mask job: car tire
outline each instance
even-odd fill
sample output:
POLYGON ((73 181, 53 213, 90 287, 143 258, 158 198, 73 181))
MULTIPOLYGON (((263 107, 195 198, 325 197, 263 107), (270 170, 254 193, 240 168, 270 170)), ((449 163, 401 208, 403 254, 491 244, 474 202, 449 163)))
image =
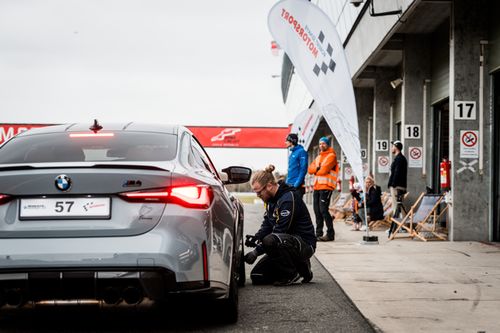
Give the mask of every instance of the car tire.
POLYGON ((238 288, 236 279, 233 273, 231 280, 229 290, 229 295, 227 299, 220 300, 221 318, 225 323, 236 323, 238 319, 238 288))

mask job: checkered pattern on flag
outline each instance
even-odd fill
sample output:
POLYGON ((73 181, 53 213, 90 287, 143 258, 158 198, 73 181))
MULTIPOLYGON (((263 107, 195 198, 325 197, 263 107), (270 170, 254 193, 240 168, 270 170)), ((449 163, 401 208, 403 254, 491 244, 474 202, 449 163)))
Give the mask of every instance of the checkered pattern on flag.
MULTIPOLYGON (((330 43, 327 43, 326 51, 329 57, 330 57, 329 62, 326 58, 327 63, 323 60, 320 65, 316 64, 314 66, 313 71, 318 77, 321 73, 326 74, 328 70, 335 71, 336 64, 334 60, 333 59, 333 48, 330 43)), ((321 30, 318 36, 318 40, 322 43, 323 43, 325 39, 325 35, 321 30)))
POLYGON ((268 17, 268 27, 273 37, 287 54, 294 65, 296 71, 313 97, 320 110, 340 145, 360 183, 364 184, 356 106, 353 87, 345 56, 343 47, 335 27, 329 18, 320 8, 306 0, 284 0, 275 4, 270 11, 268 17))

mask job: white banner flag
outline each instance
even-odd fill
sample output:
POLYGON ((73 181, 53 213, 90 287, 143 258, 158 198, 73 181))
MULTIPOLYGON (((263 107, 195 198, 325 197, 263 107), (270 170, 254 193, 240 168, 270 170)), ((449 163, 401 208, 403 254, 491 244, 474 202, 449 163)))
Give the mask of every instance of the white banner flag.
POLYGON ((364 184, 357 115, 354 92, 342 44, 335 27, 329 18, 320 8, 306 0, 283 0, 274 5, 268 16, 268 26, 273 37, 287 54, 294 65, 296 71, 318 104, 320 110, 340 145, 359 181, 364 184))
POLYGON ((322 117, 320 113, 315 106, 307 109, 298 114, 293 123, 291 129, 291 133, 297 133, 299 138, 299 143, 303 145, 304 149, 307 150, 318 127, 322 117))

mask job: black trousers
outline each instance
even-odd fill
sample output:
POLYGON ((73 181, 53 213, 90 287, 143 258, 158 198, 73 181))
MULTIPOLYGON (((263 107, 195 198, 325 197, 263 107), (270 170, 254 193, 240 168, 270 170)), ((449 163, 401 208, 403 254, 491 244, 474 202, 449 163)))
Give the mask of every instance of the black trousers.
POLYGON ((297 187, 296 192, 300 195, 301 199, 304 195, 305 193, 305 188, 306 187, 302 186, 298 188, 297 187))
POLYGON ((335 237, 335 232, 333 224, 333 219, 329 211, 330 201, 333 191, 331 190, 315 190, 313 194, 313 205, 316 221, 316 236, 320 238, 323 234, 323 230, 324 224, 326 224, 327 232, 327 236, 331 238, 335 237))
POLYGON ((304 277, 309 275, 310 269, 310 259, 314 253, 314 249, 310 245, 306 243, 298 236, 287 234, 269 234, 263 239, 262 244, 266 253, 253 268, 250 275, 253 284, 271 284, 277 281, 285 280, 293 277, 298 273, 304 277))

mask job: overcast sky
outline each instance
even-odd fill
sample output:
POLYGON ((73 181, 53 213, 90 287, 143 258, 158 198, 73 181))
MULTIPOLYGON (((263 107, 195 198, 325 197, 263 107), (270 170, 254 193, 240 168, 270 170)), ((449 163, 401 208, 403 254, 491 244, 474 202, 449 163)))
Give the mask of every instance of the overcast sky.
MULTIPOLYGON (((240 1, 236 0, 202 1, 136 0, 0 0, 0 123, 46 123, 89 122, 95 118, 104 121, 135 121, 177 123, 186 125, 235 126, 287 126, 290 121, 285 115, 285 108, 281 99, 280 79, 271 77, 281 72, 281 57, 273 57, 270 50, 271 36, 267 28, 267 15, 275 0, 240 1)), ((244 164, 254 168, 262 168, 271 162, 281 171, 286 171, 286 150, 226 149, 210 149, 209 153, 219 168, 232 164, 244 164)))

